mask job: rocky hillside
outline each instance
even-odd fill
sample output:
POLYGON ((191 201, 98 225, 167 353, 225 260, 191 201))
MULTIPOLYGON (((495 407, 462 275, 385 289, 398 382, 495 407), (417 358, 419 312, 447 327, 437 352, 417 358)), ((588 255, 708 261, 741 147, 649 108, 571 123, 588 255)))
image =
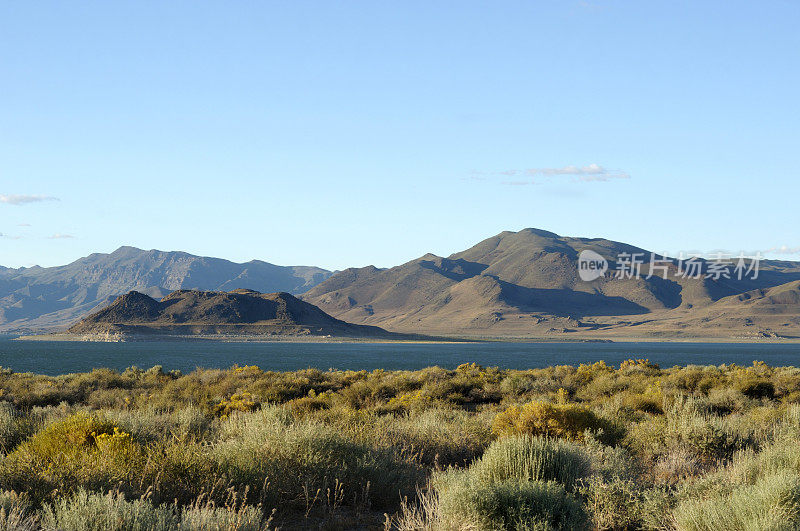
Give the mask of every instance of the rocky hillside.
POLYGON ((380 337, 394 336, 379 328, 371 326, 353 325, 331 317, 317 307, 284 292, 264 294, 252 290, 238 289, 228 292, 178 290, 159 300, 142 293, 134 291, 119 297, 109 306, 88 316, 69 328, 69 333, 90 336, 163 335, 250 335, 380 337))
POLYGON ((762 262, 758 279, 705 278, 710 264, 702 262, 703 278, 683 278, 675 275, 678 265, 676 259, 665 263, 669 272, 667 280, 659 270, 649 279, 647 266, 639 278, 614 278, 608 275, 589 282, 581 280, 578 273, 578 256, 581 251, 592 250, 608 260, 610 269, 615 270, 620 253, 643 253, 649 263, 651 252, 611 240, 565 237, 538 229, 526 229, 518 232, 503 232, 461 252, 445 257, 429 254, 388 270, 371 267, 343 270, 308 291, 303 298, 337 317, 352 322, 378 325, 388 329, 407 332, 537 336, 550 333, 614 330, 627 326, 639 326, 637 331, 653 328, 652 322, 673 315, 687 316, 724 298, 758 290, 768 289, 800 278, 800 264, 792 262, 762 262))
POLYGON ((14 269, 0 268, 0 331, 19 329, 43 330, 66 325, 93 310, 108 304, 120 295, 135 290, 159 298, 174 290, 185 289, 217 290, 230 291, 241 287, 266 292, 284 291, 297 294, 305 291, 329 277, 331 273, 320 268, 301 266, 279 266, 256 260, 240 264, 221 259, 197 256, 182 252, 147 251, 131 247, 122 247, 109 254, 93 254, 64 266, 43 268, 37 267, 14 269))

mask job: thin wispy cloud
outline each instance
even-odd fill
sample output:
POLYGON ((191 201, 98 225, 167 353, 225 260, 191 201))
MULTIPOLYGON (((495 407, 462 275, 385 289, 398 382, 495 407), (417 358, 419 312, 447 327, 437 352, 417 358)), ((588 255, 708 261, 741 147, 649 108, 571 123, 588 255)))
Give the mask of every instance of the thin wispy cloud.
POLYGON ((16 226, 23 227, 31 227, 32 225, 28 223, 21 223, 16 226))
POLYGON ((75 237, 72 235, 68 234, 56 233, 46 238, 49 239, 53 240, 62 239, 72 239, 75 237))
POLYGON ((0 203, 3 203, 13 205, 23 205, 33 203, 51 201, 58 201, 59 199, 55 197, 43 195, 0 194, 0 203))
POLYGON ((533 177, 544 176, 548 177, 557 176, 568 176, 573 177, 582 182, 603 182, 618 179, 629 179, 630 175, 626 172, 618 170, 610 170, 598 164, 593 163, 585 166, 580 166, 570 165, 558 168, 533 168, 525 170, 525 174, 533 177))
POLYGON ((16 240, 21 238, 18 236, 14 236, 4 233, 0 233, 0 239, 7 239, 16 240))
POLYGON ((796 247, 791 247, 784 245, 783 246, 770 248, 763 252, 766 254, 767 253, 783 255, 791 255, 800 254, 800 246, 796 247))
POLYGON ((630 174, 621 170, 613 170, 595 163, 583 166, 569 165, 562 167, 514 169, 492 172, 472 171, 469 179, 481 181, 488 180, 494 177, 522 177, 526 179, 502 180, 499 184, 516 186, 540 184, 553 182, 560 177, 570 178, 574 182, 606 182, 614 180, 623 180, 631 178, 630 174))

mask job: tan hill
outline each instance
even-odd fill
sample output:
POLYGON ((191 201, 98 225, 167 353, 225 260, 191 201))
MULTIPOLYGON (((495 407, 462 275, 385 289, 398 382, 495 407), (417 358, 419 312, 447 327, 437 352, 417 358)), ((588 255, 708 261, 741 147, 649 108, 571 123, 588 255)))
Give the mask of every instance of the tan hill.
MULTIPOLYGON (((578 254, 585 249, 595 251, 609 261, 613 271, 619 253, 641 253, 649 263, 651 252, 630 245, 603 239, 564 237, 543 230, 525 229, 518 232, 503 232, 468 249, 445 258, 429 254, 396 267, 381 270, 372 266, 338 272, 301 296, 334 316, 351 322, 377 325, 394 331, 461 335, 536 336, 565 332, 581 334, 616 334, 622 328, 660 335, 650 322, 695 314, 726 297, 769 288, 800 278, 800 264, 791 262, 762 262, 759 278, 739 280, 704 278, 697 279, 676 277, 676 260, 668 261, 669 275, 665 280, 659 271, 647 279, 647 267, 640 278, 615 278, 611 275, 589 282, 580 280, 577 267, 578 254)), ((708 272, 708 262, 703 262, 704 272, 708 272)), ((723 334, 733 334, 736 330, 726 330, 723 334)))
POLYGON ((391 337, 395 335, 373 326, 354 325, 332 317, 315 306, 284 292, 264 294, 244 288, 228 292, 178 290, 159 300, 142 293, 134 291, 119 297, 109 306, 88 316, 68 329, 71 334, 92 336, 161 335, 302 336, 391 337))

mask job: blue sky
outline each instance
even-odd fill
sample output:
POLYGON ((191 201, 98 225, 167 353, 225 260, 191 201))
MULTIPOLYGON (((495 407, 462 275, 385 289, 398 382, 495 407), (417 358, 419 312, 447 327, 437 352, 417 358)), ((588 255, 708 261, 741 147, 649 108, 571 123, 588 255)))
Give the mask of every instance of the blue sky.
POLYGON ((123 244, 244 260, 256 258, 279 264, 313 264, 333 269, 370 264, 388 267, 430 252, 448 256, 500 231, 536 227, 566 235, 611 238, 657 251, 770 250, 770 256, 797 260, 800 186, 797 155, 800 144, 800 31, 800 3, 789 1, 747 2, 468 2, 4 2, 0 9, 0 263, 7 266, 57 265, 93 252, 109 252, 123 244))

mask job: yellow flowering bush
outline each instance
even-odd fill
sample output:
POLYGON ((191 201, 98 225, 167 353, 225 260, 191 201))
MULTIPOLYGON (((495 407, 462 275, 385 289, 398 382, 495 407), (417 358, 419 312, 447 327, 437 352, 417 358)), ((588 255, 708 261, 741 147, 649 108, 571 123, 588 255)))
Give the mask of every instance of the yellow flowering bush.
POLYGON ((616 438, 618 434, 614 426, 596 415, 589 409, 576 404, 556 404, 540 401, 532 401, 521 406, 512 406, 497 415, 492 422, 492 432, 499 436, 526 434, 573 440, 582 440, 587 430, 599 434, 600 438, 610 442, 616 438))
POLYGON ((222 399, 215 407, 215 414, 222 418, 227 418, 233 411, 238 411, 246 412, 255 410, 258 406, 256 399, 251 393, 246 392, 234 393, 229 399, 222 399))
POLYGON ((434 404, 435 400, 421 389, 411 392, 407 392, 394 397, 390 398, 386 405, 380 410, 384 412, 391 412, 395 413, 421 410, 429 408, 434 404))
POLYGON ((20 444, 0 465, 0 476, 4 477, 7 487, 15 488, 18 482, 36 499, 42 499, 55 493, 62 494, 72 492, 81 487, 92 488, 98 485, 124 483, 141 471, 145 461, 145 453, 143 447, 132 440, 130 434, 122 431, 111 422, 92 415, 78 413, 50 425, 20 444))

